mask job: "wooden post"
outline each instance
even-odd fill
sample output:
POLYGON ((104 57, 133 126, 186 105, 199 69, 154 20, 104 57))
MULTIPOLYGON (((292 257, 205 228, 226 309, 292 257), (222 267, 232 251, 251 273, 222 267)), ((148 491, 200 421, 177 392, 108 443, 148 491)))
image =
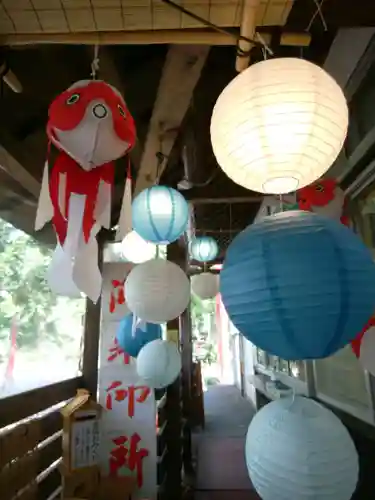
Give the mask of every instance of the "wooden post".
MULTIPOLYGON (((191 311, 190 304, 189 306, 180 317, 180 339, 182 362, 181 382, 182 388, 182 411, 184 420, 183 431, 183 461, 184 471, 186 475, 192 475, 194 472, 192 464, 192 447, 191 438, 192 416, 192 387, 192 365, 193 361, 192 338, 191 311)), ((187 269, 186 253, 185 255, 185 272, 187 269)))
MULTIPOLYGON (((84 386, 90 393, 94 401, 97 401, 98 381, 98 362, 99 348, 101 309, 101 297, 95 305, 91 300, 87 299, 86 304, 86 308, 84 328, 82 367, 82 373, 84 386)), ((98 248, 99 252, 98 257, 99 267, 102 271, 104 239, 99 236, 98 237, 98 248)))
MULTIPOLYGON (((182 463, 182 419, 181 396, 181 374, 174 383, 167 388, 166 395, 166 416, 167 420, 166 429, 167 463, 167 474, 163 496, 167 500, 180 500, 182 496, 182 481, 181 477, 182 463)), ((172 243, 167 248, 167 255, 168 259, 177 264, 181 265, 183 255, 181 247, 176 243, 172 243)), ((175 336, 175 332, 179 330, 179 318, 167 323, 167 336, 171 339, 180 340, 175 336)))

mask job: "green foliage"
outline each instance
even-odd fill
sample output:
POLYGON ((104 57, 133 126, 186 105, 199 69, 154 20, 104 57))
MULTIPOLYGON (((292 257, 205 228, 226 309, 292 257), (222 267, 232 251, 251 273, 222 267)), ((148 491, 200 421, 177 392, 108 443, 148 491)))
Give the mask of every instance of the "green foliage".
POLYGON ((205 323, 205 317, 214 314, 215 308, 215 301, 214 299, 202 301, 200 298, 193 294, 192 293, 191 302, 192 332, 193 342, 201 344, 200 352, 199 356, 196 356, 202 363, 210 365, 216 361, 217 357, 214 345, 207 338, 209 333, 204 331, 205 323))
POLYGON ((41 340, 51 340, 58 344, 64 340, 58 335, 54 312, 59 298, 50 291, 45 278, 52 255, 52 249, 41 247, 33 238, 18 230, 8 223, 0 219, 0 278, 1 282, 0 295, 0 342, 9 338, 12 319, 15 315, 17 319, 17 347, 36 347, 41 340))

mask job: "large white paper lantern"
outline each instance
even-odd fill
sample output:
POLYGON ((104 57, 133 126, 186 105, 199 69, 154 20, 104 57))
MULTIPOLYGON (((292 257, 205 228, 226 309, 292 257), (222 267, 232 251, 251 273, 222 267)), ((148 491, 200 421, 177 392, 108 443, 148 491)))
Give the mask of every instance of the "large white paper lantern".
POLYGON ((125 293, 126 303, 135 316, 147 322, 154 323, 163 323, 176 318, 185 310, 189 303, 190 297, 190 284, 186 275, 179 266, 169 261, 161 259, 152 259, 133 268, 127 277, 125 284, 125 293))
POLYGON ((209 272, 204 272, 197 275, 192 276, 191 281, 191 285, 193 293, 203 300, 213 298, 219 293, 219 276, 209 272))
POLYGON ((263 193, 282 194, 297 190, 315 181, 327 171, 336 159, 342 147, 346 136, 348 124, 348 107, 342 91, 334 79, 318 66, 302 59, 292 58, 277 58, 260 62, 251 66, 234 78, 221 94, 214 107, 211 122, 211 140, 214 153, 219 164, 223 170, 234 182, 251 190, 263 193))
POLYGON ((282 398, 266 405, 255 416, 250 424, 247 435, 245 452, 248 471, 253 484, 262 500, 350 500, 355 490, 358 481, 359 467, 358 455, 354 444, 347 430, 338 418, 329 410, 312 400, 299 396, 282 398))
POLYGON ((138 264, 138 263, 142 263, 155 258, 156 256, 156 245, 153 243, 145 240, 134 230, 126 235, 121 245, 124 258, 130 262, 138 264))
POLYGON ((160 389, 166 387, 174 382, 178 376, 181 370, 181 356, 179 351, 175 342, 158 339, 148 343, 141 350, 138 355, 136 364, 137 372, 140 378, 143 379, 148 386, 155 389, 160 389))

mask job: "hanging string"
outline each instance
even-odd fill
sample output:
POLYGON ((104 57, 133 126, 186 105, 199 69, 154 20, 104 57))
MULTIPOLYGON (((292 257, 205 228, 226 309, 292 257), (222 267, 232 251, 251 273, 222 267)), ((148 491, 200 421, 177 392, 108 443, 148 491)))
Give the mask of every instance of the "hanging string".
POLYGON ((284 210, 284 204, 282 195, 280 193, 279 197, 280 205, 280 211, 283 212, 284 210))
POLYGON ((93 80, 96 80, 97 79, 97 75, 99 71, 99 61, 100 63, 99 56, 99 45, 95 45, 94 48, 94 56, 93 60, 91 64, 91 76, 93 80))
POLYGON ((156 259, 160 258, 160 246, 158 245, 156 245, 156 252, 155 257, 156 259))
POLYGON ((320 18, 324 31, 328 31, 328 27, 323 14, 322 9, 323 4, 325 0, 320 0, 320 4, 318 0, 313 0, 314 3, 316 7, 316 10, 313 15, 306 29, 307 32, 309 32, 317 16, 320 18))

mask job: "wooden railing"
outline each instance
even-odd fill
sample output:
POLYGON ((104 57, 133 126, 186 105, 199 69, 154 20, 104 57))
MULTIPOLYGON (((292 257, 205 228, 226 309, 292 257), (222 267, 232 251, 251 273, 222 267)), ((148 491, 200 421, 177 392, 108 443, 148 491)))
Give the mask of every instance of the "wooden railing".
POLYGON ((60 407, 75 395, 77 390, 82 384, 82 377, 71 379, 0 400, 0 491, 1 500, 52 500, 59 497, 61 490, 61 479, 59 469, 62 451, 61 441, 62 433, 62 418, 60 414, 60 407))

